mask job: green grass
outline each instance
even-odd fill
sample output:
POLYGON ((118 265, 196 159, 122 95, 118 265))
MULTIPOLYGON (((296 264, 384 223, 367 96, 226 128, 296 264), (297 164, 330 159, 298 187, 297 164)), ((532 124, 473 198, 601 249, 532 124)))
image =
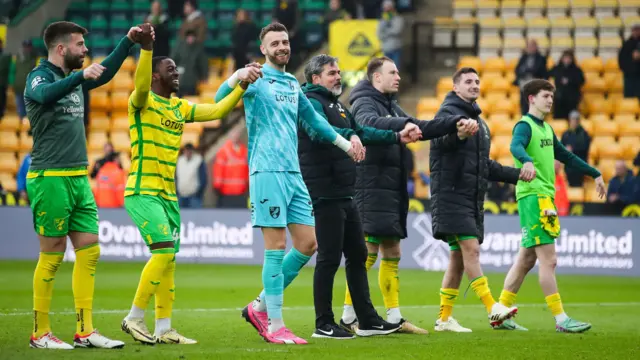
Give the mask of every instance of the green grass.
MULTIPOLYGON (((485 311, 472 291, 458 300, 453 314, 461 324, 474 330, 472 334, 434 333, 432 329, 438 310, 441 273, 401 270, 401 308, 404 317, 432 332, 427 336, 395 334, 386 337, 368 338, 340 341, 310 338, 315 318, 312 306, 312 269, 304 269, 297 280, 285 291, 285 321, 292 330, 311 342, 306 346, 267 345, 257 334, 254 329, 241 318, 239 310, 258 294, 261 287, 261 268, 248 266, 177 265, 176 298, 173 326, 186 336, 197 339, 200 344, 187 346, 144 346, 136 343, 119 329, 120 323, 130 306, 143 263, 99 263, 94 308, 94 323, 104 335, 127 341, 123 350, 80 349, 71 351, 51 351, 28 349, 28 339, 31 327, 32 275, 35 262, 12 262, 0 262, 0 359, 34 359, 42 355, 49 359, 275 359, 425 359, 460 358, 491 359, 640 359, 640 279, 590 276, 560 276, 559 284, 567 313, 576 319, 593 322, 592 330, 584 334, 555 334, 553 318, 547 309, 535 273, 527 279, 518 297, 520 310, 517 321, 531 330, 527 332, 492 331, 489 327, 485 311)), ((55 335, 70 342, 75 331, 71 285, 72 264, 64 263, 57 276, 52 307, 52 323, 55 335)), ((344 274, 341 269, 337 276, 334 298, 336 316, 340 317, 344 291, 344 274)), ((374 304, 383 305, 377 283, 377 271, 370 272, 371 288, 374 304)), ((494 297, 499 295, 504 275, 488 274, 494 297)), ((152 330, 153 313, 148 313, 147 322, 152 330)))

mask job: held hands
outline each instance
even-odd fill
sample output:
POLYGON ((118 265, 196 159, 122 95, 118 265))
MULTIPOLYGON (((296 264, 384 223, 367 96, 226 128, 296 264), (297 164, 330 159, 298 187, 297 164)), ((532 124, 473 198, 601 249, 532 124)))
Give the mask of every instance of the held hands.
POLYGON ((128 33, 127 36, 130 40, 141 45, 144 50, 151 50, 153 47, 153 43, 155 40, 155 30, 149 23, 145 23, 131 28, 128 33))
POLYGON ((351 149, 347 152, 350 157, 356 162, 360 162, 364 160, 365 159, 366 151, 365 147, 362 144, 358 136, 357 135, 353 135, 350 139, 351 145, 351 149))
POLYGON ((409 122, 405 126, 403 130, 399 132, 400 138, 401 143, 405 144, 418 141, 422 138, 422 133, 420 129, 416 124, 409 122))
POLYGON ((262 70, 261 69, 262 65, 256 62, 248 64, 242 69, 238 70, 238 79, 241 83, 253 83, 259 78, 263 76, 262 70))
POLYGON ((595 179, 596 186, 596 190, 598 195, 600 199, 602 199, 606 196, 607 192, 607 190, 602 176, 599 176, 599 177, 595 179))
POLYGON ((457 126, 458 131, 457 135, 459 139, 463 140, 476 134, 478 130, 478 122, 470 119, 462 119, 458 121, 457 126))
POLYGON ((536 173, 535 168, 532 162, 528 162, 522 165, 524 166, 522 167, 520 172, 519 179, 524 181, 527 182, 531 182, 536 177, 536 173))

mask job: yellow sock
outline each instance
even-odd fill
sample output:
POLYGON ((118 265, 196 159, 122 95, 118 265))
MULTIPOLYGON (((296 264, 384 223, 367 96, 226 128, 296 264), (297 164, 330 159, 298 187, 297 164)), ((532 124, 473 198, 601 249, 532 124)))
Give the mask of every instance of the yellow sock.
POLYGON ((559 293, 555 293, 544 298, 548 306, 551 311, 553 316, 556 316, 561 314, 564 313, 562 302, 559 293))
POLYGON ((452 312, 452 308, 459 294, 459 290, 451 288, 440 288, 440 309, 439 316, 440 320, 445 321, 451 316, 452 312))
POLYGON ((481 300, 485 306, 488 312, 490 312, 493 305, 496 303, 490 291, 488 284, 488 280, 486 276, 482 276, 475 279, 471 282, 471 286, 475 293, 481 300))
POLYGON ((53 290, 55 276, 64 256, 64 252, 41 252, 39 256, 39 260, 35 269, 33 281, 34 305, 34 318, 33 337, 38 338, 51 331, 50 325, 49 314, 53 290))
POLYGON ((72 278, 72 287, 76 312, 76 333, 81 336, 87 335, 93 332, 92 315, 92 306, 95 284, 95 273, 98 260, 100 256, 100 248, 98 242, 97 243, 75 250, 76 258, 72 278))
POLYGON ((391 259, 386 259, 382 258, 379 273, 379 284, 383 297, 384 304, 386 309, 397 308, 399 307, 399 285, 398 268, 399 258, 391 259))
POLYGON ((499 298, 499 302, 507 307, 512 307, 515 303, 517 294, 504 289, 503 289, 499 298))
POLYGON ((171 317, 172 309, 175 298, 175 272, 176 264, 174 255, 173 261, 169 263, 163 274, 160 284, 157 286, 157 290, 155 296, 155 319, 169 318, 171 317))
POLYGON ((152 296, 156 293, 158 287, 162 280, 165 270, 172 261, 174 257, 174 253, 152 253, 151 257, 148 261, 143 270, 134 299, 134 305, 142 309, 146 309, 152 296))
MULTIPOLYGON (((376 262, 378 254, 376 253, 369 253, 367 257, 366 264, 365 263, 366 269, 368 272, 376 262)), ((349 290, 348 285, 347 287, 345 297, 345 305, 352 305, 352 301, 349 290)))

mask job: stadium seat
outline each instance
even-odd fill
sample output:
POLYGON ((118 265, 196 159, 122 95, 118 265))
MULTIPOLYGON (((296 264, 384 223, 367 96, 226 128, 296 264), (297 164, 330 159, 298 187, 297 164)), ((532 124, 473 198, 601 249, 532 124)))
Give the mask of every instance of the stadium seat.
POLYGON ((636 141, 640 144, 640 140, 637 138, 640 137, 640 121, 626 121, 624 122, 619 122, 619 131, 620 135, 625 136, 634 136, 636 137, 636 141))
POLYGON ((619 127, 617 122, 611 121, 602 121, 594 123, 594 132, 599 136, 618 136, 619 131, 619 127))
MULTIPOLYGON (((589 121, 590 121, 594 124, 597 122, 607 121, 611 121, 611 119, 610 115, 605 113, 599 112, 595 112, 595 113, 589 115, 589 121)), ((600 101, 604 101, 604 99, 597 99, 600 101)))
POLYGON ((497 135, 492 138, 492 147, 496 146, 498 149, 497 157, 508 156, 510 155, 510 145, 512 137, 509 135, 497 135))
POLYGON ((598 42, 598 53, 600 57, 604 60, 613 59, 617 59, 618 54, 619 50, 622 46, 622 39, 618 36, 603 36, 601 35, 598 42))
POLYGON ((524 31, 526 27, 526 24, 523 18, 517 17, 510 17, 503 20, 503 34, 505 38, 522 38, 524 35, 524 31))
POLYGON ((524 2, 523 17, 526 19, 534 18, 542 16, 545 5, 546 0, 528 0, 524 2))
POLYGON ((503 48, 502 50, 503 58, 508 59, 519 58, 522 54, 523 49, 525 48, 526 44, 524 37, 517 38, 505 38, 503 48))
POLYGON ((549 55, 552 60, 560 58, 561 54, 567 49, 570 49, 574 47, 574 42, 572 37, 566 36, 560 36, 556 37, 552 36, 551 38, 551 42, 549 55))
POLYGON ((594 0, 571 0, 571 14, 574 19, 582 17, 590 16, 594 4, 594 0))
POLYGON ((134 58, 130 56, 125 59, 119 71, 120 72, 127 72, 131 73, 132 76, 136 69, 136 62, 134 58))
POLYGON ((580 187, 568 187, 567 190, 567 194, 569 202, 584 202, 584 189, 580 187))
POLYGON ((17 189, 17 183, 15 178, 16 177, 9 173, 0 173, 0 183, 5 191, 11 192, 15 192, 17 189))
POLYGON ((480 38, 499 36, 500 32, 503 28, 504 24, 502 19, 497 17, 483 17, 485 18, 480 17, 478 21, 480 28, 480 38))
POLYGON ((107 138, 106 132, 97 131, 93 131, 89 133, 88 142, 87 146, 89 151, 102 151, 105 143, 107 143, 108 139, 107 138))
MULTIPOLYGON (((491 135, 495 137, 496 136, 511 136, 515 123, 509 120, 493 120, 493 114, 490 122, 491 126, 490 127, 491 135)), ((501 117, 503 116, 508 117, 508 114, 495 114, 501 117)))
POLYGON ((101 112, 96 112, 91 114, 89 123, 89 127, 90 131, 96 131, 105 132, 110 129, 110 119, 105 113, 101 112))
POLYGON ((637 98, 625 98, 616 102, 616 106, 615 111, 616 114, 625 114, 638 115, 640 112, 640 104, 637 98))
POLYGON ((125 114, 124 116, 120 115, 119 116, 115 116, 112 118, 111 129, 113 131, 126 131, 128 132, 130 128, 130 124, 128 116, 125 114))
POLYGON ((568 17, 561 17, 557 18, 550 19, 550 36, 553 40, 557 38, 570 37, 575 25, 573 19, 568 17))
POLYGON ((20 164, 16 158, 14 152, 0 152, 0 172, 5 172, 13 174, 16 174, 19 168, 20 164))
POLYGON ((620 72, 620 69, 618 63, 617 58, 610 58, 605 61, 604 67, 604 71, 607 73, 612 72, 616 73, 620 72))
POLYGON ((618 7, 618 0, 596 0, 595 3, 594 16, 598 18, 605 18, 615 16, 615 11, 618 7))
POLYGON ((494 57, 496 58, 489 58, 484 61, 481 67, 482 67, 483 71, 494 72, 499 72, 504 73, 506 68, 506 63, 504 58, 498 57, 494 57))
POLYGON ((586 72, 590 72, 601 73, 603 70, 604 65, 602 59, 598 57, 589 57, 591 58, 586 58, 579 61, 578 64, 581 69, 586 73, 586 72))
POLYGON ((21 132, 19 137, 20 145, 19 151, 28 151, 32 150, 33 146, 33 137, 28 134, 29 133, 23 132, 21 132))
POLYGON ((527 18, 527 38, 542 38, 542 37, 546 38, 548 31, 551 26, 549 19, 545 17, 536 17, 532 18, 527 18))
POLYGON ((617 160, 618 159, 603 159, 598 161, 598 165, 597 167, 598 169, 601 173, 603 177, 604 181, 608 183, 614 176, 615 174, 615 164, 617 160))
POLYGON ((569 0, 547 0, 547 18, 553 19, 554 23, 556 19, 560 17, 565 17, 567 14, 567 10, 569 7, 569 0))
POLYGON ((585 83, 582 89, 583 93, 595 93, 604 94, 607 88, 606 83, 604 79, 598 75, 599 76, 594 76, 588 77, 586 72, 585 74, 585 83))
POLYGON ((588 58, 595 56, 595 51, 598 47, 598 41, 593 37, 581 37, 575 39, 575 56, 578 61, 588 58))
POLYGON ((628 39, 631 35, 631 30, 633 25, 640 23, 640 16, 638 15, 637 6, 636 9, 625 13, 621 12, 620 16, 623 20, 623 38, 628 39))
POLYGON ((111 107, 114 111, 125 112, 128 110, 128 105, 129 97, 131 93, 130 91, 119 90, 113 92, 111 96, 111 107))
POLYGON ((127 152, 131 149, 131 143, 129 135, 129 131, 116 130, 111 132, 110 137, 111 142, 113 146, 116 151, 127 152))
POLYGON ((595 31, 598 27, 598 23, 596 19, 588 16, 576 18, 574 15, 574 35, 576 39, 584 37, 591 38, 595 36, 595 31))
POLYGON ((478 98, 476 101, 476 103, 480 108, 482 110, 482 114, 486 117, 489 117, 491 114, 491 103, 487 102, 484 98, 478 98))
POLYGON ((623 93, 623 78, 622 73, 618 72, 605 72, 603 78, 605 82, 606 86, 606 90, 608 94, 615 93, 623 93))
POLYGON ((504 19, 519 18, 521 13, 523 4, 521 0, 502 0, 500 7, 500 17, 504 19))
POLYGON ((580 119, 580 124, 584 129, 590 136, 593 136, 593 132, 594 124, 591 120, 587 119, 582 119, 581 121, 580 119))
POLYGON ((504 101, 498 101, 492 104, 491 105, 492 113, 507 114, 511 116, 515 115, 517 106, 514 106, 514 103, 506 99, 502 100, 504 101))
MULTIPOLYGON (((638 17, 638 10, 640 7, 640 0, 619 0, 619 16, 624 19, 631 18, 638 17)), ((627 37, 625 34, 625 38, 627 37)))
POLYGON ((113 91, 124 91, 131 92, 134 88, 134 80, 130 72, 118 72, 111 81, 106 85, 113 91))
MULTIPOLYGON (((599 37, 610 37, 615 36, 620 37, 620 30, 622 27, 622 21, 619 17, 611 16, 605 17, 598 17, 599 33, 599 37)), ((598 3, 601 1, 599 0, 598 3)))
POLYGON ((456 19, 466 18, 473 17, 473 13, 476 7, 475 5, 475 1, 471 0, 455 0, 453 4, 453 18, 456 19))
POLYGON ((490 37, 484 37, 480 38, 480 44, 479 55, 480 59, 485 59, 499 56, 499 53, 503 46, 503 42, 501 37, 497 36, 492 36, 490 37))
POLYGON ((20 121, 17 115, 11 114, 7 114, 1 119, 0 120, 0 131, 13 131, 15 132, 19 130, 21 126, 20 121))
MULTIPOLYGON (((600 159, 601 149, 613 146, 617 142, 613 136, 601 136, 596 134, 592 139, 590 151, 589 155, 600 159)), ((595 123, 594 126, 595 128, 595 123)))
POLYGON ((21 124, 19 131, 24 132, 28 132, 31 128, 30 122, 27 117, 25 119, 21 124))
POLYGON ((496 11, 499 6, 499 1, 495 0, 482 0, 484 1, 477 2, 476 17, 480 19, 490 17, 496 17, 496 11))
POLYGON ((451 91, 452 89, 452 78, 450 77, 441 77, 438 81, 436 86, 436 90, 438 94, 445 94, 451 91))
POLYGON ((562 119, 558 119, 556 120, 552 120, 548 121, 549 124, 552 128, 557 137, 560 139, 562 135, 568 128, 568 123, 566 120, 562 119))
MULTIPOLYGON (((485 119, 487 121, 492 123, 497 122, 510 122, 512 121, 512 117, 508 114, 504 113, 495 113, 485 119)), ((515 123, 512 123, 511 126, 515 125, 515 123)))
POLYGON ((459 69, 463 67, 469 67, 473 68, 480 73, 484 70, 482 62, 479 57, 473 56, 461 56, 459 59, 457 67, 459 69))
POLYGON ((620 137, 618 143, 620 145, 622 153, 622 158, 625 160, 634 160, 640 150, 640 143, 638 140, 638 136, 629 136, 625 135, 620 137))
POLYGON ((417 110, 418 113, 423 112, 436 112, 439 108, 441 103, 435 98, 433 97, 422 97, 419 101, 418 103, 417 110))
POLYGON ((498 158, 497 159, 496 161, 502 165, 505 166, 509 166, 513 167, 514 165, 514 160, 512 155, 507 155, 509 156, 502 156, 498 158))
POLYGON ((18 151, 20 147, 18 139, 16 132, 12 131, 0 131, 0 151, 18 151))
POLYGON ((107 92, 99 96, 96 94, 91 94, 89 102, 90 102, 90 109, 93 111, 103 111, 107 112, 111 111, 111 104, 110 97, 107 92))

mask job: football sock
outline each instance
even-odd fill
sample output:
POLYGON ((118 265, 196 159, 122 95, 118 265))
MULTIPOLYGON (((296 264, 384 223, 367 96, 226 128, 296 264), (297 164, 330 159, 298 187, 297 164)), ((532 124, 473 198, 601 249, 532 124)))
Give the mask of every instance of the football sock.
POLYGON ((499 298, 499 302, 507 307, 512 307, 515 303, 517 294, 504 289, 503 289, 501 293, 499 298))
POLYGON ((353 305, 344 305, 342 319, 346 324, 350 324, 354 322, 355 321, 357 317, 353 305))
POLYGON ((564 311, 561 299, 559 293, 555 293, 546 297, 545 300, 552 314, 555 318, 556 322, 559 323, 565 320, 567 316, 564 311))
MULTIPOLYGON (((282 264, 283 280, 283 287, 285 290, 298 275, 302 267, 307 264, 311 257, 303 254, 293 247, 284 257, 282 264)), ((265 293, 264 288, 259 296, 260 303, 265 303, 265 293)))
MULTIPOLYGON (((371 269, 376 262, 378 254, 376 253, 369 253, 367 257, 366 264, 365 264, 367 272, 371 269)), ((349 306, 353 306, 352 298, 351 298, 348 286, 347 285, 344 304, 349 306)))
POLYGON ((97 263, 100 256, 100 248, 98 243, 95 243, 75 250, 76 258, 73 270, 72 281, 72 287, 76 312, 76 333, 81 336, 89 335, 93 332, 92 315, 92 307, 95 284, 95 275, 97 263))
MULTIPOLYGON (((399 258, 392 258, 388 259, 382 258, 380 267, 378 279, 383 298, 383 301, 386 309, 390 310, 399 308, 399 287, 398 268, 399 258)), ((391 311, 392 316, 387 312, 389 322, 397 323, 402 319, 399 310, 400 309, 391 311)))
POLYGON ((459 294, 459 290, 450 288, 440 288, 440 306, 439 319, 442 321, 447 321, 451 315, 453 306, 459 294))
POLYGON ((401 322, 403 318, 399 309, 399 307, 393 307, 395 308, 390 308, 386 310, 387 318, 387 322, 395 324, 397 324, 401 322))
POLYGON ((490 313, 493 305, 496 303, 490 291, 488 284, 488 280, 486 276, 482 276, 473 280, 470 285, 475 293, 481 300, 485 306, 488 313, 490 313))
POLYGON ((274 332, 278 330, 284 325, 282 319, 283 292, 284 288, 283 261, 285 250, 265 250, 262 277, 265 294, 266 305, 269 321, 269 332, 274 332))
POLYGON ((39 259, 34 272, 33 284, 34 302, 34 316, 33 337, 38 338, 51 331, 50 325, 49 314, 50 307, 53 290, 55 275, 64 257, 64 252, 40 252, 39 259))
POLYGON ((155 296, 155 316, 156 320, 155 335, 158 336, 170 329, 172 309, 175 298, 175 271, 176 267, 175 254, 173 260, 169 263, 164 272, 160 283, 157 287, 157 290, 155 296))
MULTIPOLYGON (((174 258, 175 254, 173 253, 153 253, 143 269, 133 303, 135 306, 143 310, 146 310, 152 296, 156 293, 157 289, 161 282, 165 271, 174 258)), ((134 318, 133 310, 129 315, 128 318, 134 318)))

